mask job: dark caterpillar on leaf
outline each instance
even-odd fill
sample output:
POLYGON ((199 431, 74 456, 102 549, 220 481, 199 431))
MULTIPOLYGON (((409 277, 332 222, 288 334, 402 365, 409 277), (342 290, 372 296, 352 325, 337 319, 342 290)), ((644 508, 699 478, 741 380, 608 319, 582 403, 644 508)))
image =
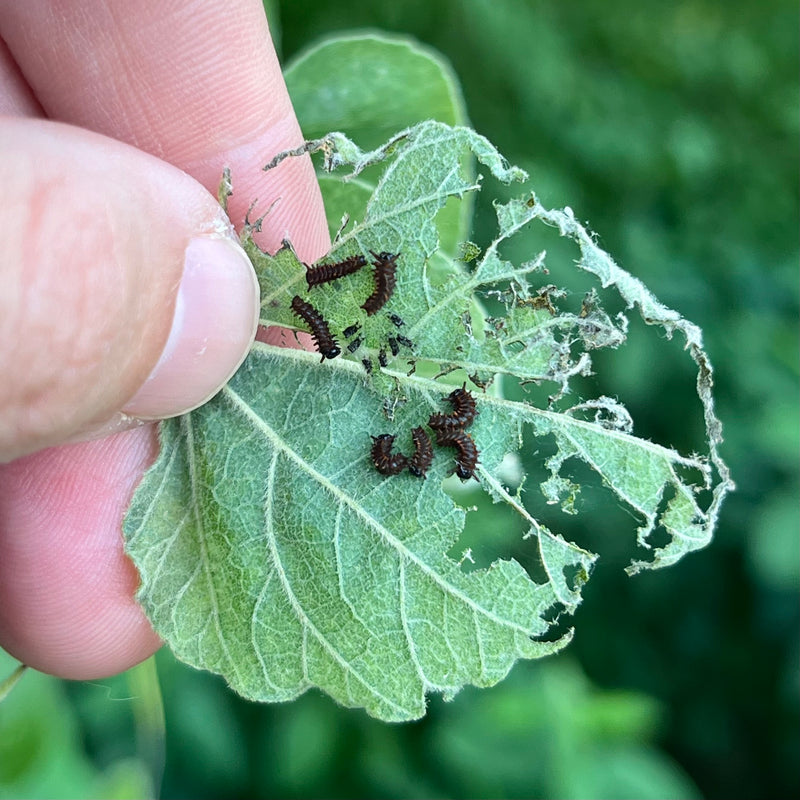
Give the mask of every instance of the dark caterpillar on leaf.
POLYGON ((313 267, 306 268, 306 278, 309 290, 315 286, 338 279, 350 274, 353 274, 366 264, 366 259, 363 255, 360 254, 349 257, 339 262, 328 264, 323 264, 313 267))
POLYGON ((372 437, 373 443, 371 450, 371 455, 375 468, 380 474, 388 476, 398 474, 404 470, 408 464, 408 459, 401 453, 393 453, 391 448, 396 437, 389 434, 381 434, 376 437, 372 437))
POLYGON ((383 307, 389 299, 396 285, 396 262, 401 253, 394 254, 384 251, 377 253, 370 251, 374 259, 374 291, 361 307, 366 311, 368 316, 373 315, 383 307))
POLYGON ((455 474, 463 481, 476 477, 474 473, 478 463, 479 452, 472 437, 462 430, 455 430, 444 434, 436 430, 436 440, 438 445, 453 447, 457 449, 455 474))
POLYGON ((341 351, 336 341, 330 332, 329 326, 320 313, 309 303, 302 300, 299 296, 295 295, 291 302, 291 308, 294 313, 306 322, 310 330, 318 351, 322 355, 321 362, 325 359, 332 359, 340 355, 341 351))
POLYGON ((475 401, 470 391, 466 390, 465 383, 461 387, 456 389, 449 394, 447 398, 453 407, 455 416, 462 420, 462 427, 467 427, 471 425, 478 413, 475 401))
POLYGON ((449 394, 446 399, 450 402, 454 409, 451 414, 445 414, 439 413, 431 415, 428 422, 429 426, 438 433, 461 430, 471 425, 478 413, 474 399, 471 393, 465 389, 465 384, 449 394))
POLYGON ((414 446, 414 453, 409 461, 409 470, 413 476, 424 478, 433 460, 433 453, 432 444, 429 436, 422 427, 416 427, 412 429, 412 439, 414 446))

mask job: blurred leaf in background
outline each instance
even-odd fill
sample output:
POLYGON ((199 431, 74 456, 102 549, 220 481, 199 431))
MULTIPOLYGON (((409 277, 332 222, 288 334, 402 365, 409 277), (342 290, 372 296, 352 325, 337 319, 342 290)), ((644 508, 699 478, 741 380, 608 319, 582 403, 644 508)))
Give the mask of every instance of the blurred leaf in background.
MULTIPOLYGON (((104 798, 123 800, 153 796, 153 789, 146 765, 136 757, 123 755, 101 766, 86 753, 80 727, 78 711, 70 700, 63 684, 55 678, 28 670, 0 703, 0 798, 104 798)), ((18 664, 4 652, 0 650, 0 676, 6 678, 18 664)), ((104 690, 105 708, 98 709, 97 720, 105 716, 114 716, 113 696, 104 690)))
MULTIPOLYGON (((451 705, 435 701, 424 721, 387 727, 313 693, 290 705, 261 707, 236 698, 217 678, 182 667, 166 651, 158 654, 168 736, 162 797, 635 797, 784 798, 800 794, 798 696, 798 448, 798 9, 787 0, 667 3, 627 0, 615 3, 496 0, 318 3, 272 1, 267 6, 293 91, 299 92, 310 44, 357 27, 413 37, 426 46, 417 60, 415 45, 394 39, 382 69, 360 67, 380 106, 380 123, 395 129, 430 116, 457 123, 465 116, 510 159, 529 171, 538 195, 550 206, 571 205, 623 267, 642 278, 665 303, 701 325, 716 371, 716 402, 727 433, 723 449, 739 488, 726 505, 714 545, 667 571, 627 578, 621 570, 632 556, 619 532, 636 524, 601 488, 582 497, 594 525, 543 507, 543 522, 603 554, 575 619, 580 634, 564 656, 516 667, 508 680, 491 690, 462 692, 451 705), (414 93, 404 93, 400 70, 416 70, 414 93), (464 100, 450 77, 454 72, 461 82, 464 100)), ((116 758, 135 757, 130 707, 107 698, 109 682, 61 687, 50 679, 29 674, 0 707, 4 749, 15 745, 13 764, 37 766, 43 781, 68 749, 88 797, 96 771, 74 737, 102 770, 116 758), (33 680, 44 682, 33 698, 19 693, 33 680), (7 710, 22 697, 24 713, 7 710), (53 742, 41 742, 44 720, 53 742)), ((617 395, 637 420, 637 433, 686 451, 698 443, 697 410, 686 404, 694 378, 675 343, 664 343, 656 366, 635 329, 626 345, 587 379, 585 395, 617 395)), ((357 98, 339 98, 325 107, 340 123, 327 125, 316 108, 297 108, 306 136, 338 126, 365 147, 384 137, 357 98)), ((479 508, 471 517, 494 529, 497 542, 475 542, 476 548, 517 547, 522 533, 506 512, 477 493, 461 499, 479 508)), ((472 239, 486 241, 494 219, 478 198, 472 239)), ((525 468, 546 478, 544 449, 525 468)), ((8 796, 24 796, 21 784, 0 784, 8 796)))
POLYGON ((597 690, 571 659, 520 664, 508 679, 491 690, 466 689, 453 704, 435 699, 425 720, 393 727, 359 714, 340 711, 318 693, 307 694, 292 704, 262 709, 233 698, 219 679, 184 668, 164 652, 159 657, 159 672, 164 676, 166 716, 186 717, 170 735, 175 747, 164 790, 164 796, 289 797, 584 797, 635 798, 700 797, 699 791, 682 769, 652 743, 663 725, 664 712, 653 699, 637 692, 597 690), (179 707, 198 705, 221 724, 198 726, 193 714, 185 715, 179 707), (246 739, 241 736, 243 720, 248 722, 246 739), (239 733, 231 722, 239 719, 239 733))

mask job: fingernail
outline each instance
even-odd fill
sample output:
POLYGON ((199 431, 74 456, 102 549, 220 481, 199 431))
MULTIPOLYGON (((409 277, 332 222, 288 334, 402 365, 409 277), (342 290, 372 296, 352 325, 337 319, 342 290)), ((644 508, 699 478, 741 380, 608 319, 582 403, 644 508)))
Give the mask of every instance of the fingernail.
POLYGON ((184 269, 176 300, 172 327, 162 355, 150 376, 123 410, 126 414, 144 419, 164 418, 186 413, 212 398, 238 369, 252 344, 258 324, 260 295, 256 276, 247 256, 238 244, 227 238, 196 237, 190 241, 185 253, 184 269))

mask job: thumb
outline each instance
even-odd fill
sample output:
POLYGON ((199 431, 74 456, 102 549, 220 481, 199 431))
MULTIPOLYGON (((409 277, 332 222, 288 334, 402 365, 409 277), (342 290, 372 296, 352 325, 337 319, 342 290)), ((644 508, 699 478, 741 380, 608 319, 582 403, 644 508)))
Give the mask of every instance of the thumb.
POLYGON ((169 417, 188 411, 213 396, 242 362, 254 337, 258 320, 259 292, 255 274, 219 204, 199 183, 169 164, 122 143, 84 130, 41 120, 5 118, 0 121, 0 180, 6 207, 0 211, 0 449, 0 462, 43 448, 130 424, 130 416, 145 419, 169 417))

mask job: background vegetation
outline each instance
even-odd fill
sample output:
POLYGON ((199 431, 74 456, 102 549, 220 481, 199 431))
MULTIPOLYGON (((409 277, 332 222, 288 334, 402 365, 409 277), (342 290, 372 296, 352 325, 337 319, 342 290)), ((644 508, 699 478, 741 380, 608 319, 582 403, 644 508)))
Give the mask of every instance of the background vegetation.
MULTIPOLYGON (((602 555, 575 619, 578 636, 565 653, 543 662, 517 665, 508 679, 490 691, 465 690, 449 705, 435 699, 424 721, 388 727, 312 693, 287 706, 257 706, 238 700, 216 678, 187 669, 162 652, 157 660, 164 717, 151 664, 109 681, 77 685, 29 674, 0 707, 0 797, 137 797, 161 789, 161 797, 635 797, 780 798, 798 795, 798 527, 798 39, 797 5, 786 0, 710 2, 502 0, 362 0, 323 4, 294 0, 267 4, 284 63, 321 36, 365 27, 411 36, 445 54, 461 82, 470 123, 532 176, 532 184, 546 206, 569 205, 600 234, 602 245, 666 303, 703 327, 716 372, 718 412, 727 428, 724 450, 740 490, 727 501, 714 545, 666 571, 626 578, 634 522, 600 490, 585 495, 578 518, 552 512, 543 521, 602 555)), ((617 395, 633 413, 637 433, 684 451, 701 445, 691 366, 678 347, 663 343, 656 362, 635 329, 626 347, 598 361, 585 393, 617 395)), ((473 239, 485 242, 494 223, 479 197, 473 239)), ((475 517, 480 527, 504 529, 495 507, 482 503, 475 517)), ((0 675, 9 674, 13 662, 0 656, 0 675)), ((539 475, 542 457, 525 465, 539 475)))

